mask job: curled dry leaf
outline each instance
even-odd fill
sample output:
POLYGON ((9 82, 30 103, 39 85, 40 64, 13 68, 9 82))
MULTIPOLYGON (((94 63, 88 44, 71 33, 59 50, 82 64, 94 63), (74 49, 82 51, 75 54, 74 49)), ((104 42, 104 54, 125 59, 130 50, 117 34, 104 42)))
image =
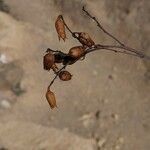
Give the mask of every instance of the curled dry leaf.
POLYGON ((67 81, 71 80, 72 76, 68 71, 64 70, 65 71, 61 71, 59 74, 59 78, 63 81, 67 81))
POLYGON ((75 34, 78 38, 78 39, 83 46, 91 47, 96 44, 94 42, 93 40, 92 40, 88 33, 82 32, 76 32, 72 33, 75 34))
POLYGON ((54 93, 52 91, 48 90, 46 93, 46 98, 51 108, 52 109, 56 107, 57 107, 56 100, 54 93))
POLYGON ((52 52, 49 52, 46 54, 45 55, 43 58, 43 66, 45 70, 50 70, 53 65, 55 60, 54 56, 52 52))
POLYGON ((64 22, 62 18, 62 15, 59 15, 57 18, 57 19, 55 23, 55 27, 58 34, 59 41, 61 38, 65 41, 66 37, 65 26, 64 22))
POLYGON ((69 56, 70 56, 76 59, 77 59, 83 56, 85 51, 85 48, 82 46, 75 46, 77 47, 73 47, 69 50, 69 54, 68 52, 69 56))

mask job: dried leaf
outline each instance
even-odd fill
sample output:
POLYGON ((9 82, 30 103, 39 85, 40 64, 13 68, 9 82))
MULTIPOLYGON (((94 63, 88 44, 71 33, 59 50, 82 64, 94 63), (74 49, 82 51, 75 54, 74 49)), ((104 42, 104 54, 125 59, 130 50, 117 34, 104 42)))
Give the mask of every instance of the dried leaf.
POLYGON ((94 41, 92 40, 88 33, 82 32, 76 32, 73 34, 76 34, 80 42, 83 46, 92 47, 94 45, 95 45, 94 41))
POLYGON ((59 15, 55 23, 55 27, 58 34, 59 41, 61 38, 65 41, 66 38, 65 25, 61 15, 59 15))
POLYGON ((45 70, 50 70, 54 63, 55 59, 53 53, 49 52, 43 57, 43 65, 45 70))
POLYGON ((70 54, 68 55, 76 59, 82 57, 85 51, 85 48, 82 46, 77 46, 73 47, 70 49, 68 54, 70 54))
POLYGON ((59 74, 59 78, 63 81, 67 81, 71 80, 72 76, 68 71, 64 70, 65 71, 61 71, 59 74))
POLYGON ((56 107, 57 107, 56 100, 54 93, 52 91, 48 90, 46 93, 46 98, 51 108, 52 109, 56 107))

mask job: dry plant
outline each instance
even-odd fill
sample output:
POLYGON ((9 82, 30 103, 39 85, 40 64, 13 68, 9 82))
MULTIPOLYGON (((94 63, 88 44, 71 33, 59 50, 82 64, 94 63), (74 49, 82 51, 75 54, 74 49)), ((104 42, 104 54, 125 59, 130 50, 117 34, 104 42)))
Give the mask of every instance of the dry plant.
POLYGON ((93 16, 83 7, 82 9, 85 14, 96 23, 97 27, 107 35, 115 41, 118 43, 114 45, 108 45, 96 44, 89 35, 88 33, 82 32, 73 32, 68 26, 64 20, 63 16, 59 15, 55 22, 56 32, 57 30, 59 40, 63 39, 65 41, 67 36, 66 35, 66 29, 69 31, 73 38, 77 39, 79 41, 80 45, 70 48, 69 52, 67 53, 57 50, 53 50, 49 48, 48 48, 44 57, 43 60, 44 69, 48 71, 52 69, 55 75, 55 76, 48 86, 46 94, 46 98, 49 104, 52 109, 56 107, 57 107, 56 100, 54 93, 51 91, 51 87, 58 76, 61 81, 67 81, 71 80, 72 76, 71 73, 66 70, 67 65, 72 65, 78 61, 78 60, 85 59, 86 55, 89 53, 99 50, 105 50, 117 53, 121 53, 129 55, 134 55, 132 56, 138 57, 142 59, 146 59, 150 60, 150 57, 145 55, 143 52, 139 51, 128 46, 123 43, 117 38, 107 31, 95 17, 93 16), (62 64, 62 68, 58 68, 57 64, 62 64))

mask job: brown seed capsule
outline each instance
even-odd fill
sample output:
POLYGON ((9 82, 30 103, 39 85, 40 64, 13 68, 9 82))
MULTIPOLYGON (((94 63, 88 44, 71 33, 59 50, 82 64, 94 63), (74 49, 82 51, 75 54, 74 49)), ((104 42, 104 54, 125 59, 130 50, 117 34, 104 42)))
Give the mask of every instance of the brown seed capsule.
POLYGON ((56 100, 54 93, 52 91, 48 90, 46 93, 46 98, 51 108, 52 109, 56 107, 57 107, 56 100))
POLYGON ((78 38, 81 44, 83 44, 83 46, 91 47, 96 44, 94 42, 93 40, 92 40, 88 33, 82 32, 74 32, 74 33, 78 38))
POLYGON ((55 60, 54 55, 50 52, 48 52, 43 58, 43 65, 45 70, 50 70, 52 66, 53 65, 55 60))
POLYGON ((82 46, 75 46, 77 47, 73 47, 69 50, 69 54, 68 52, 69 56, 70 56, 76 59, 81 57, 84 53, 85 52, 85 48, 82 46))
POLYGON ((61 71, 59 74, 59 78, 63 81, 66 81, 71 80, 72 76, 68 71, 64 70, 65 71, 61 71))
POLYGON ((62 15, 59 15, 55 23, 55 27, 58 34, 59 41, 61 38, 65 41, 66 37, 65 27, 63 19, 62 20, 62 15))
POLYGON ((63 61, 64 56, 60 53, 56 53, 55 55, 54 53, 55 59, 55 63, 62 63, 63 61))

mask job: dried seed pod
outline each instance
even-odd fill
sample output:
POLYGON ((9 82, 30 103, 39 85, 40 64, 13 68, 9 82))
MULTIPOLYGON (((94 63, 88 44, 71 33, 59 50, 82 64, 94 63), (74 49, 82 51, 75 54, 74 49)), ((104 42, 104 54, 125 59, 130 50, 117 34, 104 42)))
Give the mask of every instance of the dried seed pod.
POLYGON ((78 37, 78 41, 79 40, 82 45, 83 43, 83 46, 91 47, 96 44, 94 42, 93 40, 92 40, 88 33, 82 32, 75 32, 72 34, 74 34, 78 37))
POLYGON ((43 58, 43 65, 45 70, 50 70, 52 66, 53 65, 55 60, 54 56, 52 52, 48 52, 43 58))
POLYGON ((65 71, 61 71, 59 74, 59 78, 63 81, 66 81, 71 80, 72 76, 68 71, 64 70, 65 71))
POLYGON ((55 53, 57 54, 54 54, 55 58, 55 63, 62 63, 64 58, 65 57, 61 54, 59 53, 55 53))
POLYGON ((51 108, 52 109, 56 107, 57 107, 56 100, 54 93, 52 91, 48 90, 46 93, 46 98, 51 108))
POLYGON ((65 64, 70 65, 71 65, 75 63, 77 60, 78 59, 74 58, 68 54, 69 55, 64 58, 66 59, 63 59, 63 63, 62 61, 63 65, 67 65, 65 64))
POLYGON ((62 20, 62 15, 59 15, 55 23, 55 27, 58 34, 59 41, 61 38, 65 41, 66 37, 65 27, 63 19, 62 20))
POLYGON ((70 56, 76 59, 82 57, 84 55, 85 49, 83 46, 75 46, 77 47, 72 47, 69 51, 68 55, 69 53, 69 57, 70 56))

